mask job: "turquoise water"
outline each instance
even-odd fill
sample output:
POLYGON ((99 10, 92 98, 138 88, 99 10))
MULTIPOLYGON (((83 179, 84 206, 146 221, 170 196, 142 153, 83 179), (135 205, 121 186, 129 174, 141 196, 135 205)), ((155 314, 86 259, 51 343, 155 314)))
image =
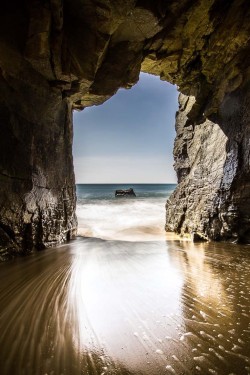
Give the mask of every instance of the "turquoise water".
POLYGON ((115 190, 133 188, 136 194, 137 198, 164 198, 168 197, 172 192, 176 186, 176 184, 77 184, 76 188, 78 200, 79 204, 83 199, 110 199, 115 198, 115 190))
POLYGON ((127 240, 148 240, 156 239, 165 234, 164 228, 165 222, 165 205, 166 201, 175 188, 175 184, 82 184, 76 186, 77 196, 77 200, 78 234, 84 236, 104 239, 127 240), (132 187, 137 197, 131 197, 115 198, 115 190, 120 189, 127 189, 132 187))

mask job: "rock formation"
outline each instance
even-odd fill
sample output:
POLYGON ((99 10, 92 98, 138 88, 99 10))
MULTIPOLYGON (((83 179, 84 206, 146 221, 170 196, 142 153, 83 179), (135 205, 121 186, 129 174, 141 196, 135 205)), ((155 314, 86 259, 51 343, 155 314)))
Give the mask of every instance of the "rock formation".
POLYGON ((125 189, 117 190, 115 192, 115 197, 121 197, 132 196, 136 196, 136 195, 133 189, 131 188, 127 189, 123 190, 125 189))
POLYGON ((175 149, 176 169, 181 183, 168 204, 167 227, 180 232, 191 232, 197 229, 210 238, 219 239, 249 239, 249 121, 248 117, 249 69, 249 4, 247 0, 172 0, 168 1, 162 0, 41 0, 13 1, 3 0, 1 4, 0 21, 0 179, 0 240, 1 254, 24 253, 61 242, 72 237, 76 230, 74 176, 72 158, 72 110, 102 103, 114 94, 120 87, 129 88, 137 82, 140 71, 160 75, 162 79, 177 84, 182 95, 177 127, 178 138, 175 149), (202 143, 201 148, 197 147, 196 141, 202 143), (219 154, 218 145, 223 149, 219 154))
POLYGON ((180 94, 179 99, 179 111, 176 117, 176 129, 177 135, 174 148, 175 168, 178 179, 178 187, 166 204, 167 212, 167 220, 166 229, 175 231, 184 235, 194 233, 202 238, 217 240, 229 240, 245 242, 250 242, 250 228, 249 224, 250 206, 249 185, 250 181, 249 166, 249 119, 248 115, 249 101, 249 90, 244 93, 235 92, 226 96, 218 110, 218 123, 208 120, 197 126, 188 123, 188 115, 196 99, 180 94))

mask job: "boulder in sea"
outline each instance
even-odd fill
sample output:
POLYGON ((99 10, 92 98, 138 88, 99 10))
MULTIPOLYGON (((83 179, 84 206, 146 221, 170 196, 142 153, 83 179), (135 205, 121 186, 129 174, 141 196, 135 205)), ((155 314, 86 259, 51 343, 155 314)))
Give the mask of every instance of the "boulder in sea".
POLYGON ((115 192, 115 196, 118 197, 134 196, 136 196, 136 195, 133 189, 131 188, 127 189, 123 190, 125 189, 116 190, 115 192))

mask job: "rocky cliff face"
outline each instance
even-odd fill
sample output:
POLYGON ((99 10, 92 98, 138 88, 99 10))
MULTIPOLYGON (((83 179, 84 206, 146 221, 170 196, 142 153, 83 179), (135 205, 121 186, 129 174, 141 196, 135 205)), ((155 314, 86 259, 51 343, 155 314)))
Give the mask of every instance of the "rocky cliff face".
POLYGON ((167 214, 166 229, 178 232, 183 235, 192 234, 196 239, 231 240, 246 242, 250 242, 250 219, 249 215, 250 207, 249 184, 250 180, 249 167, 249 134, 250 126, 248 114, 249 102, 249 89, 244 93, 235 93, 225 97, 218 111, 218 123, 207 120, 200 125, 190 124, 187 117, 195 102, 195 98, 183 95, 179 95, 179 110, 176 117, 176 130, 177 134, 174 148, 175 168, 178 178, 178 187, 166 204, 167 214))
POLYGON ((0 91, 5 94, 0 99, 0 158, 1 162, 0 179, 0 256, 4 258, 15 253, 25 253, 30 251, 34 248, 41 249, 61 242, 72 237, 76 230, 75 205, 75 187, 72 156, 72 112, 68 102, 61 99, 61 92, 57 89, 51 90, 48 84, 41 76, 31 69, 27 72, 25 64, 12 54, 8 57, 5 53, 6 61, 2 62, 2 69, 0 79, 0 91), (4 63, 7 69, 13 69, 13 75, 6 74, 4 63))
POLYGON ((168 205, 168 227, 178 231, 198 230, 212 238, 247 238, 249 190, 249 156, 248 151, 249 135, 247 99, 249 76, 249 5, 247 0, 202 0, 198 1, 132 0, 28 0, 24 2, 3 0, 1 4, 0 21, 0 136, 0 244, 2 253, 25 252, 51 245, 72 237, 76 229, 74 176, 72 161, 72 110, 103 103, 121 87, 129 88, 137 82, 140 70, 160 76, 164 80, 177 84, 183 94, 196 97, 184 105, 182 96, 181 106, 184 110, 179 113, 177 130, 179 139, 176 143, 176 167, 180 182, 180 186, 168 205), (196 194, 198 180, 204 194, 196 194), (220 154, 217 149, 219 138, 224 151, 220 154), (176 200, 182 192, 187 197, 176 200), (171 217, 173 210, 178 213, 175 218, 171 217), (207 155, 203 144, 211 151, 207 155), (214 182, 213 190, 207 180, 214 182), (236 225, 237 217, 241 218, 240 224, 236 225), (203 142, 199 149, 196 142, 203 142), (199 223, 198 210, 202 216, 199 223), (243 227, 244 235, 239 234, 243 227))

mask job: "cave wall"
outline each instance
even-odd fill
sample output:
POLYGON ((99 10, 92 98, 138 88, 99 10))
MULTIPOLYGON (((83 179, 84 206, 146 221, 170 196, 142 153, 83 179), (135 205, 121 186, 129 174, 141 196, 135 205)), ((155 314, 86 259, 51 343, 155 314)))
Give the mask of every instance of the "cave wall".
POLYGON ((5 259, 15 254, 24 254, 36 249, 52 246, 73 237, 76 231, 75 202, 75 182, 73 170, 72 147, 72 111, 68 101, 62 100, 61 93, 58 89, 51 89, 46 80, 18 57, 2 46, 1 57, 0 92, 5 94, 0 96, 0 258, 5 259))
POLYGON ((58 243, 72 237, 76 230, 74 176, 72 158, 72 110, 100 104, 115 94, 120 87, 129 88, 138 81, 140 71, 158 75, 164 80, 177 84, 181 93, 192 98, 185 109, 186 96, 182 96, 177 123, 178 138, 175 149, 176 169, 181 183, 168 203, 167 228, 181 232, 200 231, 205 236, 215 239, 248 237, 249 167, 249 135, 247 99, 249 76, 249 18, 250 12, 248 0, 172 0, 168 1, 162 0, 41 0, 11 1, 3 0, 1 4, 0 21, 0 179, 0 242, 1 254, 24 253, 58 243), (223 148, 222 154, 218 153, 218 146, 223 148))
POLYGON ((207 120, 199 125, 191 124, 188 120, 188 114, 195 102, 195 98, 179 94, 179 110, 176 116, 176 136, 174 148, 175 169, 178 177, 178 186, 166 204, 166 230, 174 231, 182 235, 191 235, 196 240, 206 239, 240 241, 250 243, 250 194, 249 190, 250 174, 249 146, 250 142, 249 99, 249 90, 247 86, 243 91, 237 91, 226 96, 221 104, 214 121, 207 120))
POLYGON ((166 230, 174 231, 183 235, 187 234, 196 233, 207 235, 206 231, 209 221, 209 217, 212 217, 216 208, 214 202, 217 196, 223 176, 223 171, 226 158, 226 148, 227 138, 218 124, 216 124, 209 120, 199 125, 195 126, 191 124, 187 126, 188 120, 187 116, 195 102, 195 98, 180 94, 179 99, 179 110, 176 115, 176 137, 174 147, 174 158, 175 162, 174 167, 176 171, 178 180, 178 186, 166 204, 166 230))

